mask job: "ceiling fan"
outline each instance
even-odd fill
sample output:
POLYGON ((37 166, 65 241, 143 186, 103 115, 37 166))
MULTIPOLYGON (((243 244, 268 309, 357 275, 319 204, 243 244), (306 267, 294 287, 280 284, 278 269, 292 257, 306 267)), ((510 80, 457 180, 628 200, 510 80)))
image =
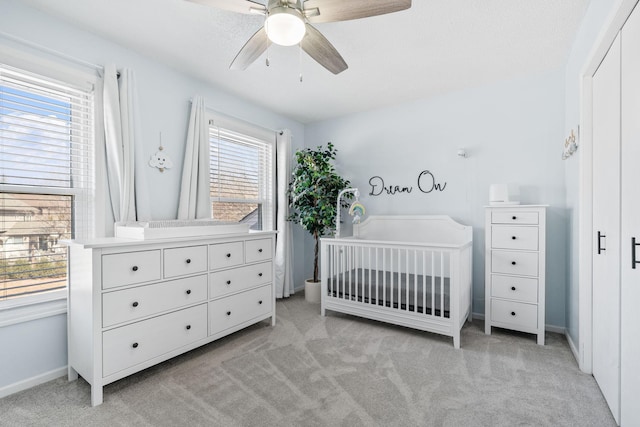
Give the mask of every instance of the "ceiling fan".
POLYGON ((272 43, 287 46, 299 44, 301 48, 318 63, 334 74, 338 74, 349 67, 332 44, 311 24, 350 20, 386 14, 404 10, 411 7, 411 0, 269 0, 266 5, 255 1, 247 0, 188 0, 190 1, 229 11, 248 14, 257 13, 265 16, 265 24, 245 44, 231 63, 230 70, 244 70, 263 54, 272 43))

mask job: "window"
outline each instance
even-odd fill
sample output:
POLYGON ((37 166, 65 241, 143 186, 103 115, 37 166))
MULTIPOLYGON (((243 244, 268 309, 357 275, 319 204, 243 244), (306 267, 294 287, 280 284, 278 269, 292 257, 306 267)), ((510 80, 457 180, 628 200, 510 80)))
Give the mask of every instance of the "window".
POLYGON ((66 286, 66 247, 59 242, 64 239, 89 237, 92 231, 93 153, 93 87, 87 83, 81 88, 5 65, 0 64, 0 305, 18 300, 28 303, 34 295, 40 295, 39 300, 58 296, 66 286))
POLYGON ((249 223, 252 230, 273 230, 273 199, 273 153, 275 141, 275 133, 258 129, 254 132, 240 129, 240 131, 228 129, 234 126, 231 122, 213 119, 210 123, 209 130, 210 152, 210 183, 213 218, 226 221, 249 223))

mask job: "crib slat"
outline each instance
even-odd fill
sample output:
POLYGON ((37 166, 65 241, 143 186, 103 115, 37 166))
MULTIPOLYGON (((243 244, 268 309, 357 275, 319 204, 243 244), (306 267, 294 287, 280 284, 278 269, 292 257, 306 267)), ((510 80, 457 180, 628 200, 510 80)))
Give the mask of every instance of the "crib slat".
POLYGON ((431 281, 431 316, 435 316, 435 251, 431 251, 431 273, 430 277, 431 281))
POLYGON ((418 308, 417 295, 418 297, 417 286, 418 275, 417 271, 418 269, 417 260, 417 250, 413 250, 414 256, 414 278, 413 282, 414 302, 414 312, 418 312, 418 308))
POLYGON ((372 267, 371 254, 371 247, 368 247, 368 291, 369 303, 372 303, 371 282, 371 271, 372 267))
POLYGON ((443 251, 441 251, 441 255, 440 276, 440 317, 444 317, 444 255, 445 255, 443 251))
POLYGON ((422 251, 422 271, 423 275, 422 288, 423 302, 422 300, 423 306, 423 314, 427 315, 426 310, 427 309, 426 302, 426 278, 427 274, 426 263, 426 251, 422 251))
POLYGON ((387 250, 384 248, 382 248, 382 271, 383 277, 382 275, 383 283, 382 289, 383 291, 383 297, 382 299, 383 305, 387 306, 386 305, 386 272, 385 274, 386 268, 386 254, 387 250))

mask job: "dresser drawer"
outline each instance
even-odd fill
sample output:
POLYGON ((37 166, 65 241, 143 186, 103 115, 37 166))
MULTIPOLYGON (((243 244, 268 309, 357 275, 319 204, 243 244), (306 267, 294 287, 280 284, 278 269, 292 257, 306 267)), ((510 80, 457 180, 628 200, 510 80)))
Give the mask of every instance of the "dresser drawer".
POLYGON ((108 376, 173 350, 205 338, 207 334, 207 304, 201 305, 171 313, 104 332, 102 337, 103 343, 103 377, 108 376))
POLYGON ((198 276, 149 285, 140 286, 123 290, 106 293, 102 295, 102 319, 103 327, 107 327, 121 323, 135 320, 144 317, 196 303, 207 301, 207 275, 198 276))
POLYGON ((538 302, 538 279, 522 277, 512 276, 492 275, 491 292, 491 296, 494 297, 519 301, 523 302, 534 303, 534 304, 538 302))
POLYGON ((535 225, 539 223, 538 212, 522 211, 512 210, 514 211, 493 211, 491 217, 492 223, 497 224, 530 224, 535 225))
POLYGON ((102 257, 102 287, 105 289, 161 279, 160 262, 160 250, 151 250, 147 251, 132 252, 104 255, 102 257))
POLYGON ((244 257, 243 242, 232 242, 228 243, 209 245, 209 269, 218 269, 230 267, 243 264, 244 262, 244 257))
POLYGON ((165 249, 163 254, 164 266, 164 277, 167 278, 203 272, 207 271, 207 246, 197 246, 178 248, 165 249))
POLYGON ((491 322, 497 322, 517 328, 532 330, 537 329, 537 305, 496 299, 492 299, 491 318, 491 322))
POLYGON ((493 250, 491 253, 491 271, 494 273, 502 273, 518 275, 534 276, 538 276, 538 253, 532 252, 523 252, 507 251, 493 250))
POLYGON ((262 284, 271 282, 272 278, 272 262, 267 262, 238 268, 229 270, 224 270, 210 273, 210 296, 213 298, 236 292, 262 284))
POLYGON ((272 309, 272 285, 265 286, 209 302, 209 334, 212 335, 246 322, 254 318, 270 313, 272 309))
POLYGON ((491 244, 492 248, 512 249, 531 250, 538 250, 538 227, 524 226, 493 226, 491 231, 492 239, 491 244))
POLYGON ((249 263, 263 261, 271 259, 272 255, 272 239, 260 239, 258 240, 250 240, 245 242, 245 259, 246 263, 249 263))

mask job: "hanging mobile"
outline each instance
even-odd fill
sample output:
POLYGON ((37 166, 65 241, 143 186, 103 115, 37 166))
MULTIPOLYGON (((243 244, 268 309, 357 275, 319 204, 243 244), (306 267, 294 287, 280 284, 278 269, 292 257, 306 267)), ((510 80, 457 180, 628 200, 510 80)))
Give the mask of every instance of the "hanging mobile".
POLYGON ((162 137, 160 131, 160 142, 159 149, 156 153, 152 155, 149 162, 149 166, 158 168, 160 172, 164 172, 164 170, 172 167, 173 165, 172 161, 164 151, 164 147, 162 145, 162 137))

